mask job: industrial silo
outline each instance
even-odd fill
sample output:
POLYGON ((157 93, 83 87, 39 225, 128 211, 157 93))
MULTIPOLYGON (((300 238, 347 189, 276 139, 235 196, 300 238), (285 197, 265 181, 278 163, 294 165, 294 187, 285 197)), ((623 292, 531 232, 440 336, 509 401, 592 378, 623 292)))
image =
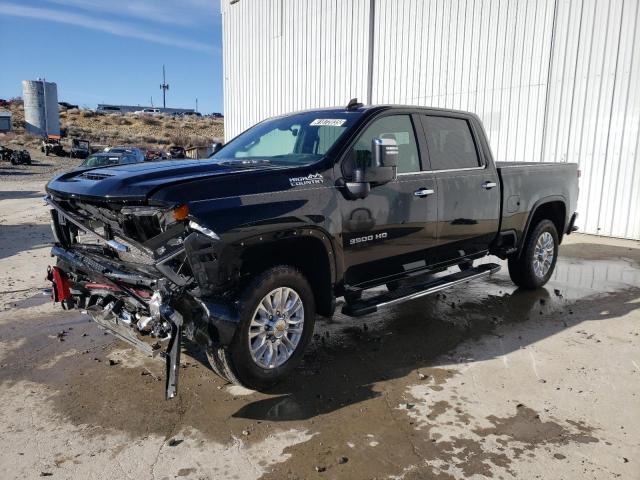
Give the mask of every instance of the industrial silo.
POLYGON ((25 121, 25 128, 28 133, 39 136, 52 135, 60 135, 60 126, 56 83, 39 80, 22 80, 25 121))

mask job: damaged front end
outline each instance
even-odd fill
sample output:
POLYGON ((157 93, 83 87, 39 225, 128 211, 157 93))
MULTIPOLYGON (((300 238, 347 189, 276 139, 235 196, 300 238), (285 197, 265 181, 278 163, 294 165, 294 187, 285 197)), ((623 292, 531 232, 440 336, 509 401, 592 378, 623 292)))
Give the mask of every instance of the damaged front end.
POLYGON ((150 356, 164 358, 166 363, 166 398, 173 398, 177 392, 181 336, 192 340, 206 348, 230 343, 238 323, 233 301, 226 297, 227 283, 234 278, 226 268, 221 270, 220 263, 222 244, 217 235, 190 216, 187 206, 133 205, 122 202, 85 200, 50 194, 44 200, 51 208, 51 222, 55 243, 51 253, 57 258, 57 265, 49 268, 48 277, 52 282, 54 301, 59 301, 65 309, 76 308, 84 310, 102 327, 150 356))

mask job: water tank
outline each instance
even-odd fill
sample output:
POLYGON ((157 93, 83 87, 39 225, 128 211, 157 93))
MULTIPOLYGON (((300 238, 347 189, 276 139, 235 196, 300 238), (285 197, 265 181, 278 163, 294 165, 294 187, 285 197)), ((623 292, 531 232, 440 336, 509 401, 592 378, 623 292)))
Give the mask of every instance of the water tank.
POLYGON ((52 135, 60 135, 60 125, 57 92, 57 87, 56 83, 39 80, 22 80, 25 121, 25 128, 28 133, 39 136, 52 135))

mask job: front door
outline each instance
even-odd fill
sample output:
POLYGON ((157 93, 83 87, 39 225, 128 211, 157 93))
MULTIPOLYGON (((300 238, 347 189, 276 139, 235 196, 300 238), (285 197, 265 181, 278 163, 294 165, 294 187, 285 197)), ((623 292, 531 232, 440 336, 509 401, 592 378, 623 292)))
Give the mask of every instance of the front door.
POLYGON ((481 254, 487 250, 498 229, 500 213, 500 189, 497 174, 493 166, 482 155, 477 136, 468 118, 451 114, 420 115, 428 148, 430 165, 435 177, 438 194, 437 248, 433 251, 438 263, 454 263, 459 260, 481 254))
POLYGON ((416 138, 414 122, 419 121, 417 117, 407 113, 379 117, 372 122, 359 137, 348 154, 345 162, 368 164, 372 154, 371 145, 373 138, 393 138, 398 146, 398 158, 397 179, 386 184, 372 187, 368 196, 364 199, 352 200, 341 198, 341 208, 343 219, 343 242, 346 283, 350 285, 362 285, 386 278, 405 271, 417 270, 427 265, 427 252, 436 242, 437 192, 433 174, 422 169, 421 153, 416 138))

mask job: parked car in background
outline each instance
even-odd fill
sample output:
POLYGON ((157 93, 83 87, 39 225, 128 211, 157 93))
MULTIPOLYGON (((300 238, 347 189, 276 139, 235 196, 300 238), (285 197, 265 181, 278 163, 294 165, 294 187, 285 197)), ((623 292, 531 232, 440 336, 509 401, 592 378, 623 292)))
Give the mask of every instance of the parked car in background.
POLYGON ((120 165, 139 163, 141 163, 145 160, 141 160, 133 154, 117 152, 102 152, 93 154, 88 157, 77 167, 73 171, 120 165))
POLYGON ((173 146, 169 148, 169 154, 171 158, 176 159, 184 159, 186 156, 186 152, 184 147, 178 146, 173 146))
POLYGON ((78 105, 67 103, 69 102, 58 102, 58 105, 67 109, 78 109, 78 105))
POLYGON ((16 165, 25 164, 30 165, 32 162, 30 154, 28 151, 23 149, 24 150, 16 150, 12 152, 10 159, 11 165, 16 165))
POLYGON ((145 161, 157 161, 164 160, 168 159, 168 156, 166 152, 159 150, 152 150, 150 149, 146 151, 145 157, 145 161))
POLYGON ((89 141, 86 140, 76 139, 75 138, 71 140, 70 158, 79 158, 84 159, 88 157, 91 153, 91 147, 89 141))
POLYGON ((120 107, 115 106, 101 105, 96 109, 96 113, 123 113, 120 107))
POLYGON ((106 152, 115 153, 121 153, 130 155, 134 155, 139 162, 145 161, 145 154, 141 149, 136 147, 122 146, 116 146, 112 147, 107 147, 103 150, 106 152))
POLYGON ((5 161, 9 161, 12 165, 27 164, 31 164, 31 156, 27 150, 14 150, 0 145, 0 160, 5 161))
POLYGON ((144 109, 137 111, 134 112, 134 114, 139 115, 158 115, 162 114, 159 108, 144 108, 144 109))
POLYGON ((43 138, 40 150, 47 156, 50 154, 53 154, 57 156, 65 156, 66 153, 62 144, 61 143, 61 137, 58 135, 49 135, 43 138))
POLYGON ((14 150, 0 145, 0 160, 5 161, 9 161, 10 159, 11 154, 14 150))

